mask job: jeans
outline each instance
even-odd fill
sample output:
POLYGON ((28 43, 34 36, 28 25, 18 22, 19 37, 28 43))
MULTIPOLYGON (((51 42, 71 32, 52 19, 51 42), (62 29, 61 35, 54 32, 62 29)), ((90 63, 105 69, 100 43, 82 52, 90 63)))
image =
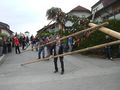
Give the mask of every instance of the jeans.
POLYGON ((41 53, 43 58, 45 57, 44 47, 40 47, 38 53, 38 58, 41 59, 41 53))

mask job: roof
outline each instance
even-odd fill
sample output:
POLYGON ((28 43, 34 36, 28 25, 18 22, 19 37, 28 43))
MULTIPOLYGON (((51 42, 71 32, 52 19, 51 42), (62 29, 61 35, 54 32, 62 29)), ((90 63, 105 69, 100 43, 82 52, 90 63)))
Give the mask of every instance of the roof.
POLYGON ((98 1, 98 2, 94 4, 91 8, 92 8, 100 4, 101 2, 102 1, 98 1))
POLYGON ((93 8, 95 6, 100 5, 98 4, 103 3, 103 6, 106 7, 112 4, 117 1, 120 1, 118 0, 100 0, 91 7, 93 8))
MULTIPOLYGON (((100 1, 104 4, 104 8, 102 8, 102 9, 96 12, 95 14, 95 18, 101 15, 103 10, 105 11, 107 10, 103 9, 109 7, 110 5, 115 4, 117 3, 119 6, 120 1, 118 0, 110 0, 112 1, 108 0, 102 0, 100 1)), ((113 14, 111 14, 114 12, 112 12, 110 13, 108 13, 110 14, 106 16, 112 16, 113 14)), ((89 19, 93 18, 92 17, 92 15, 88 17, 90 18, 89 19)), ((115 14, 116 12, 113 13, 115 14)), ((118 11, 117 13, 119 13, 118 11)))
POLYGON ((1 22, 0 23, 0 27, 3 28, 4 27, 5 28, 9 27, 9 25, 5 23, 1 22))
POLYGON ((112 4, 117 1, 119 0, 101 0, 101 2, 102 2, 104 7, 106 7, 112 4))
POLYGON ((41 29, 36 32, 41 32, 46 30, 50 28, 54 28, 56 24, 57 23, 55 23, 45 26, 41 29))
POLYGON ((7 29, 8 32, 12 34, 14 32, 9 29, 7 29))
POLYGON ((76 12, 74 11, 81 12, 86 12, 90 13, 90 10, 87 9, 79 5, 79 6, 76 7, 69 12, 69 13, 72 12, 76 12))
POLYGON ((0 23, 0 28, 3 29, 7 30, 8 32, 12 34, 14 32, 12 31, 8 28, 10 26, 8 24, 1 22, 0 23))

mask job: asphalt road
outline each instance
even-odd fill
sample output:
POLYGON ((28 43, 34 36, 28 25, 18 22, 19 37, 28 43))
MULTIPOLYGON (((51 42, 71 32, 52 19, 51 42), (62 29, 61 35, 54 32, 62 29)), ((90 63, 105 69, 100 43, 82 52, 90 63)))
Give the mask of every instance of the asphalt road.
MULTIPOLYGON (((19 54, 11 53, 5 56, 5 60, 3 64, 1 65, 0 66, 0 90, 120 90, 120 60, 118 59, 114 61, 112 61, 105 59, 95 57, 91 57, 79 55, 73 55, 65 56, 64 60, 65 66, 65 72, 62 76, 60 73, 60 69, 58 73, 53 73, 54 70, 53 61, 52 59, 48 61, 42 61, 38 63, 31 64, 23 66, 20 66, 20 63, 21 64, 28 61, 35 60, 37 57, 37 52, 35 51, 29 51, 19 54)), ((58 61, 59 68, 60 68, 60 64, 58 61)))

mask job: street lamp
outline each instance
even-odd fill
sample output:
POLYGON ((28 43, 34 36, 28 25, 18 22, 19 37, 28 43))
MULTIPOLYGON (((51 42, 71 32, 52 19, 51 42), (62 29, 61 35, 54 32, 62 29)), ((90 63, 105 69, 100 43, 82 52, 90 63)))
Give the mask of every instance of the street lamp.
POLYGON ((27 30, 25 33, 26 34, 24 35, 29 37, 29 32, 27 30))

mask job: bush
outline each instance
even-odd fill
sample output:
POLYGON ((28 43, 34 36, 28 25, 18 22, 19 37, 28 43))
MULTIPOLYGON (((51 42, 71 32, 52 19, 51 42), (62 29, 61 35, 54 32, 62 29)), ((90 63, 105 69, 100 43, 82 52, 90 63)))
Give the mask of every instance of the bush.
MULTIPOLYGON (((82 38, 81 37, 81 41, 79 49, 80 49, 93 46, 105 43, 105 36, 106 34, 102 32, 101 32, 98 30, 96 31, 89 36, 89 37, 84 39, 82 38)), ((115 31, 120 32, 119 30, 120 28, 119 29, 120 25, 120 20, 109 20, 108 23, 109 21, 109 25, 105 26, 115 31)), ((101 55, 103 53, 103 49, 98 49, 96 50, 92 50, 87 52, 81 53, 84 54, 94 54, 101 55)), ((118 52, 116 52, 118 45, 113 45, 112 48, 113 52, 112 50, 113 56, 114 56, 118 55, 116 53, 118 52)), ((110 36, 111 40, 111 41, 116 40, 118 39, 111 37, 110 36)))

